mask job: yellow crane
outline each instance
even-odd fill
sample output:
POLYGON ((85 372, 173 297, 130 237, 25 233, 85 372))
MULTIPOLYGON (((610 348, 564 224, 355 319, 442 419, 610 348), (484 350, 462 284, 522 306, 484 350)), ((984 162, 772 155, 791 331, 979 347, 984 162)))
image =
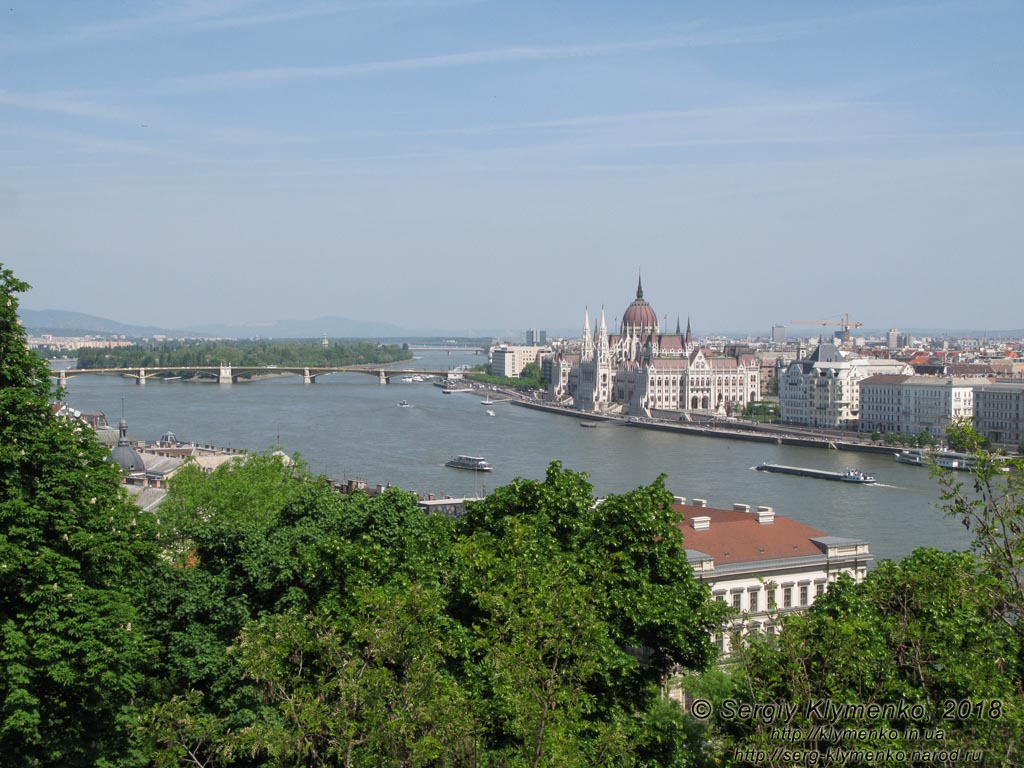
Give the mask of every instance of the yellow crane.
POLYGON ((862 327, 862 323, 849 321, 849 313, 845 313, 840 320, 794 320, 788 321, 792 324, 835 326, 839 326, 843 328, 843 332, 844 346, 848 346, 850 341, 850 329, 862 327))

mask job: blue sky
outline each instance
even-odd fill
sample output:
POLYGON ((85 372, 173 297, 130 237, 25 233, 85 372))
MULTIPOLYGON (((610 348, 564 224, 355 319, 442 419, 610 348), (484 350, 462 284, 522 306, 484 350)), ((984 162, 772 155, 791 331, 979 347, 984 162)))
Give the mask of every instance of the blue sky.
POLYGON ((131 2, 8 2, 0 16, 0 260, 34 286, 23 306, 89 312, 128 322, 171 326, 339 315, 415 327, 576 327, 605 306, 610 324, 630 301, 641 269, 647 298, 668 323, 691 316, 695 331, 761 330, 797 318, 834 318, 845 312, 868 327, 1021 328, 1024 186, 1024 4, 1011 0, 932 2, 647 3, 436 0, 131 2))

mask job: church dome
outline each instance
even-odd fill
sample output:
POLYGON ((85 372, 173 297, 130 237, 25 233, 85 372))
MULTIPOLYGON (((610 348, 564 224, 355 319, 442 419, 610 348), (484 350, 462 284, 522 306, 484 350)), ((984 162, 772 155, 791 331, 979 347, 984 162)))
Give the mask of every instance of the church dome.
POLYGON ((127 422, 123 417, 119 424, 120 437, 117 444, 112 451, 111 460, 120 466, 126 474, 131 474, 145 471, 144 461, 138 451, 132 446, 127 434, 127 422))
POLYGON ((638 284, 636 298, 626 309, 622 317, 622 330, 624 335, 627 328, 638 328, 658 333, 658 325, 656 313, 651 306, 643 297, 642 283, 638 279, 638 284))

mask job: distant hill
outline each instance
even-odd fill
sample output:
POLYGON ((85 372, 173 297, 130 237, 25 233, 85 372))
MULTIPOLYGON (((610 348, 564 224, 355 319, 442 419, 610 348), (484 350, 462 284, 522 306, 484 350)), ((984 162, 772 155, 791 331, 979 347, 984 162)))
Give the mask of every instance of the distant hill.
POLYGON ((482 329, 465 329, 459 330, 432 328, 414 330, 387 323, 358 321, 338 316, 327 316, 306 320, 291 319, 260 323, 253 322, 234 325, 206 324, 174 329, 126 324, 106 318, 87 314, 60 310, 37 310, 21 308, 19 314, 22 324, 29 333, 36 335, 47 333, 66 336, 95 335, 136 338, 158 336, 183 337, 252 338, 316 338, 325 335, 331 338, 379 339, 488 337, 506 335, 482 329))
POLYGON ((189 327, 185 330, 192 333, 233 338, 249 338, 257 336, 271 338, 315 338, 325 335, 331 338, 374 338, 383 336, 392 337, 419 335, 394 324, 360 321, 338 316, 326 316, 307 320, 290 319, 258 323, 251 322, 234 325, 216 324, 203 324, 189 327))
POLYGON ((140 337, 159 335, 176 336, 185 335, 183 332, 150 326, 138 326, 121 323, 110 319, 87 314, 60 310, 36 310, 19 308, 19 317, 23 326, 29 333, 38 334, 46 333, 69 336, 80 335, 94 335, 140 337))

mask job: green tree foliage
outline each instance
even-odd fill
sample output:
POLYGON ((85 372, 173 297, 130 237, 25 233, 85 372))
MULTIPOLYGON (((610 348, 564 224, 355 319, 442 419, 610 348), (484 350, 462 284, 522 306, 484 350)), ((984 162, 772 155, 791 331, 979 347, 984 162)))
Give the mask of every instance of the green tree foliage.
POLYGON ((942 488, 944 507, 948 514, 958 519, 973 535, 973 548, 986 570, 993 578, 990 588, 996 591, 993 596, 998 616, 1024 640, 1024 561, 1024 460, 996 457, 981 450, 982 442, 979 435, 968 425, 961 425, 958 430, 963 446, 975 449, 975 468, 966 481, 951 470, 932 469, 942 488))
MULTIPOLYGON (((863 748, 979 750, 987 757, 984 765, 1008 765, 1020 762, 1024 716, 1020 668, 1021 639, 1004 623, 994 620, 993 580, 969 553, 946 553, 921 548, 901 562, 883 561, 860 585, 844 576, 804 614, 786 616, 779 638, 754 639, 738 652, 738 673, 726 695, 750 703, 786 703, 796 706, 796 715, 783 723, 804 733, 802 741, 787 746, 818 750, 863 748), (832 717, 815 708, 815 703, 919 705, 913 717, 896 710, 870 717, 851 711, 832 717), (852 730, 847 736, 813 734, 817 726, 852 730), (956 708, 963 701, 973 702, 970 713, 956 708), (853 733, 866 728, 885 729, 865 734, 853 733)), ((730 745, 771 750, 779 741, 770 731, 780 725, 747 718, 717 723, 730 745)), ((905 765, 906 761, 888 760, 876 764, 905 765)), ((735 765, 756 764, 739 759, 735 765)))
POLYGON ((979 434, 974 428, 969 419, 961 419, 948 426, 946 433, 946 439, 949 446, 953 451, 972 452, 988 449, 988 440, 979 434))
POLYGON ((151 645, 133 599, 139 577, 154 563, 156 552, 148 522, 119 491, 120 473, 89 428, 55 418, 50 402, 54 396, 45 364, 29 352, 17 315, 17 295, 29 287, 0 267, 0 607, 0 761, 5 765, 111 765, 132 763, 128 724, 136 695, 143 682, 151 645))
POLYGON ((709 636, 721 619, 720 606, 710 601, 706 588, 696 582, 686 560, 677 515, 661 478, 652 486, 596 503, 585 477, 562 469, 555 463, 543 483, 521 480, 495 492, 460 520, 460 611, 469 611, 464 620, 481 629, 475 658, 482 700, 491 702, 485 724, 489 740, 511 761, 528 765, 631 765, 650 756, 653 764, 672 764, 679 754, 655 762, 652 731, 640 727, 657 708, 660 686, 675 668, 705 668, 713 657, 709 636))
POLYGON ((376 496, 338 497, 300 468, 271 457, 255 457, 207 475, 192 471, 179 476, 161 513, 160 534, 168 554, 148 605, 166 650, 159 662, 162 680, 141 732, 162 765, 189 760, 206 765, 484 766, 689 765, 702 752, 680 709, 660 699, 660 683, 678 666, 703 669, 714 656, 707 632, 718 623, 720 609, 689 571, 672 499, 661 483, 596 504, 584 476, 552 466, 544 482, 519 481, 496 492, 458 521, 423 513, 412 495, 393 490, 376 496))
POLYGON ((230 341, 183 341, 141 342, 133 346, 113 349, 98 348, 83 348, 78 351, 77 368, 129 367, 218 366, 223 363, 235 366, 340 366, 370 363, 388 363, 411 359, 411 352, 397 345, 379 345, 366 342, 333 342, 324 347, 319 340, 265 340, 255 341, 234 340, 230 341))

